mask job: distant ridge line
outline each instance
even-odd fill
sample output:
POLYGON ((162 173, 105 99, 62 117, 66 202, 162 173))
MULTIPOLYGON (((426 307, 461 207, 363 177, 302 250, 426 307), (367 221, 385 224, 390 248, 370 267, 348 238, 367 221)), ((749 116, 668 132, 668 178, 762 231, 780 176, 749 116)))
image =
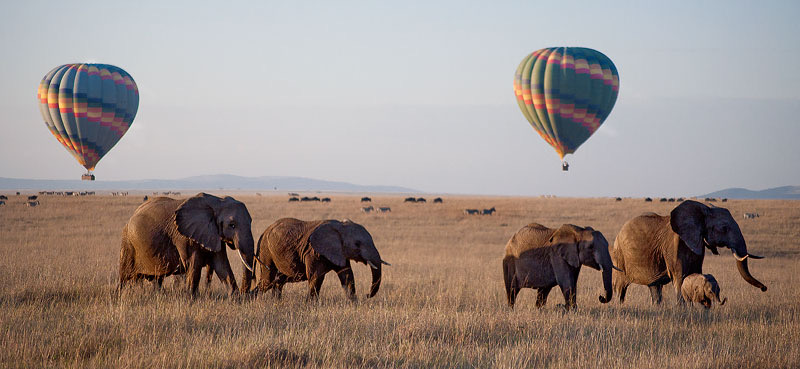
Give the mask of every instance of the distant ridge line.
POLYGON ((313 191, 414 193, 420 193, 424 191, 398 186, 376 185, 362 185, 345 182, 331 181, 300 177, 278 176, 246 177, 233 175, 222 174, 218 175, 203 175, 169 180, 157 179, 110 181, 99 180, 95 181, 67 180, 24 179, 0 177, 0 190, 163 190, 248 190, 313 191))
POLYGON ((743 188, 730 188, 717 191, 706 194, 698 197, 717 197, 735 199, 781 199, 800 200, 800 186, 782 186, 758 191, 755 191, 743 188))

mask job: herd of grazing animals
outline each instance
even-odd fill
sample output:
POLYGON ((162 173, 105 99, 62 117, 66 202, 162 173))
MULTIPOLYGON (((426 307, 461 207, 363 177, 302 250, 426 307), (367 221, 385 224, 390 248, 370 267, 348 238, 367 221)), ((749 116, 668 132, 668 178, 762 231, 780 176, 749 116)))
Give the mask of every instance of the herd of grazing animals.
MULTIPOLYGON (((352 221, 281 219, 268 226, 256 242, 251 231, 252 220, 245 205, 231 197, 222 198, 201 193, 185 200, 157 197, 150 198, 137 208, 123 230, 120 258, 118 292, 131 281, 150 279, 158 289, 166 276, 186 274, 186 285, 192 295, 196 294, 202 268, 207 268, 209 281, 213 272, 227 286, 230 295, 270 293, 279 298, 285 283, 308 282, 308 299, 316 299, 327 272, 335 271, 349 299, 355 300, 355 283, 351 266, 352 262, 366 264, 372 272, 371 298, 377 293, 382 280, 382 265, 386 265, 366 228, 352 221), (227 256, 225 246, 237 251, 244 268, 239 289, 227 256)), ((588 226, 582 227, 566 223, 554 229, 535 223, 528 224, 513 235, 506 245, 501 268, 509 307, 513 308, 522 288, 537 289, 536 308, 543 307, 552 288, 558 285, 563 296, 565 309, 576 309, 577 280, 582 265, 600 271, 604 292, 597 300, 608 304, 616 294, 620 303, 624 302, 627 289, 631 284, 648 285, 654 305, 662 302, 662 286, 672 283, 679 304, 697 302, 708 308, 714 300, 720 305, 726 302, 719 297, 719 285, 711 274, 703 274, 702 266, 706 248, 713 254, 719 254, 718 248, 728 248, 732 251, 740 276, 750 284, 766 292, 767 287, 750 274, 748 259, 761 259, 748 251, 740 229, 728 210, 688 200, 679 204, 667 215, 647 213, 625 222, 612 247, 602 233, 588 226)), ((464 210, 469 214, 492 214, 495 208, 480 211, 476 209, 464 210)), ((373 206, 361 208, 365 212, 376 211, 373 206)), ((379 212, 392 211, 387 207, 378 207, 379 212)), ((361 202, 371 202, 370 198, 362 198, 361 202)))

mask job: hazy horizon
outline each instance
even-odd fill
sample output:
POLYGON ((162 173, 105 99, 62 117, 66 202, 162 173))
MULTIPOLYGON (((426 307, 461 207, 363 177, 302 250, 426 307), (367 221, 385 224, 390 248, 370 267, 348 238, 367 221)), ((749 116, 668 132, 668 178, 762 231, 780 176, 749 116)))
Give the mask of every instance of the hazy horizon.
POLYGON ((633 2, 558 4, 501 2, 484 5, 455 2, 411 2, 389 5, 366 2, 236 3, 220 8, 188 2, 163 3, 145 2, 135 8, 106 2, 80 2, 76 5, 41 2, 11 3, 0 17, 0 46, 14 55, 1 60, 3 83, 0 87, 0 177, 43 179, 76 179, 85 171, 44 127, 35 98, 37 85, 47 71, 63 63, 95 61, 117 65, 132 74, 140 90, 140 108, 130 130, 94 170, 98 180, 169 179, 221 173, 250 177, 293 176, 361 184, 409 187, 429 192, 508 195, 627 196, 703 194, 735 186, 754 190, 800 184, 800 146, 795 143, 800 134, 800 70, 800 25, 793 19, 800 11, 800 2, 753 3, 713 1, 704 3, 658 4, 633 2), (620 93, 614 110, 601 128, 569 160, 570 172, 561 172, 558 156, 527 123, 516 104, 512 88, 514 70, 525 55, 541 47, 590 46, 610 56, 620 73, 620 93))

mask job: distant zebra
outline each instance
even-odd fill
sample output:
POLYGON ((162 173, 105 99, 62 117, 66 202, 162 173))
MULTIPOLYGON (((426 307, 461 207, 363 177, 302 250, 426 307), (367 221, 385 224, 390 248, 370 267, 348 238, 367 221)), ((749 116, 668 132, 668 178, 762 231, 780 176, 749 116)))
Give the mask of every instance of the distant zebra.
POLYGON ((465 209, 464 212, 464 214, 469 215, 478 215, 482 212, 478 209, 465 209))
POLYGON ((369 213, 375 210, 373 206, 368 206, 370 207, 363 207, 362 206, 361 211, 365 213, 369 213))
POLYGON ((759 215, 758 213, 746 213, 748 212, 744 213, 744 219, 754 219, 760 216, 759 215))
POLYGON ((483 210, 481 214, 484 215, 491 215, 496 211, 495 207, 493 207, 489 209, 483 209, 483 210))
POLYGON ((389 207, 381 207, 377 208, 377 210, 378 212, 383 213, 391 212, 391 208, 389 207))

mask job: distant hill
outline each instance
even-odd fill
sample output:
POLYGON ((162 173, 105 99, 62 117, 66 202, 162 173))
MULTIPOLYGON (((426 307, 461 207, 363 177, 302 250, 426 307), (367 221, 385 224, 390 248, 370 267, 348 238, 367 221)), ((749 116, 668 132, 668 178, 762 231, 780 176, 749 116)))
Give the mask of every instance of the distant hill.
POLYGON ((161 180, 157 179, 141 180, 114 181, 48 180, 5 178, 0 177, 0 190, 210 190, 257 190, 266 191, 276 189, 282 191, 323 191, 346 192, 384 192, 415 193, 422 192, 414 189, 395 186, 371 185, 363 185, 298 177, 265 176, 261 177, 244 177, 232 175, 204 175, 171 180, 161 180))
POLYGON ((800 186, 784 186, 758 191, 749 190, 744 188, 730 188, 699 196, 700 197, 716 197, 736 199, 800 199, 800 186))

